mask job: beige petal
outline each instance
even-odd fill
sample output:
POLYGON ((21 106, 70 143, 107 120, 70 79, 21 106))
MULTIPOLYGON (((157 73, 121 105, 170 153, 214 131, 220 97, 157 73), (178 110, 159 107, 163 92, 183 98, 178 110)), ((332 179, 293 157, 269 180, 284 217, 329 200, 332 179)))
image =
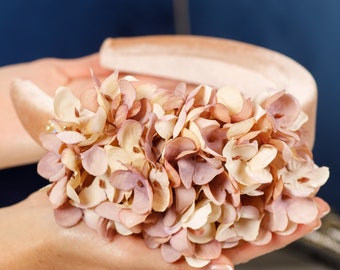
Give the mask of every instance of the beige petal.
POLYGON ((276 157, 277 153, 277 149, 270 145, 266 144, 263 145, 262 144, 256 155, 248 162, 248 166, 249 166, 251 170, 256 171, 260 170, 267 167, 274 159, 276 157))
POLYGON ((205 260, 192 257, 185 257, 185 261, 191 266, 195 268, 202 268, 210 263, 211 260, 205 260))
POLYGON ((119 72, 115 71, 108 77, 103 81, 100 87, 101 92, 105 95, 110 96, 112 100, 116 95, 118 95, 120 92, 118 85, 118 80, 117 82, 118 77, 118 73, 119 72))
POLYGON ((92 207, 98 205, 102 202, 107 199, 105 191, 101 186, 101 182, 100 178, 96 177, 91 184, 91 185, 83 189, 79 194, 79 198, 81 207, 91 208, 92 207))
POLYGON ((106 122, 106 113, 102 107, 99 107, 94 116, 95 117, 90 118, 85 129, 85 131, 87 134, 98 133, 102 132, 105 126, 106 122))
POLYGON ((202 244, 207 243, 213 240, 214 240, 216 232, 216 228, 214 223, 206 223, 200 228, 196 230, 189 229, 188 232, 188 239, 192 242, 198 244, 202 244))
POLYGON ((248 241, 254 241, 257 237, 258 236, 261 222, 261 219, 254 219, 256 220, 250 219, 241 219, 234 224, 234 229, 237 234, 243 238, 243 240, 248 241))
POLYGON ((131 164, 132 162, 130 155, 126 152, 123 148, 109 145, 105 145, 104 148, 107 154, 108 163, 109 169, 110 167, 111 172, 118 170, 126 169, 126 164, 131 164))
POLYGON ((211 205, 207 200, 203 200, 198 202, 193 213, 188 219, 187 221, 183 223, 183 227, 186 228, 197 229, 203 226, 207 221, 212 209, 211 205))
POLYGON ((248 119, 235 123, 230 126, 227 132, 227 135, 228 139, 237 138, 238 138, 244 135, 249 132, 255 123, 255 119, 253 117, 248 119))
POLYGON ((167 174, 165 169, 163 168, 158 169, 152 168, 150 171, 149 175, 149 179, 151 183, 152 187, 153 195, 152 209, 156 211, 161 212, 165 211, 170 204, 171 200, 171 196, 169 184, 170 184, 167 174))
POLYGON ((242 110, 243 106, 243 99, 242 95, 239 90, 229 87, 223 87, 219 89, 218 89, 216 94, 217 98, 217 102, 225 105, 229 111, 231 115, 239 113, 242 110))
POLYGON ((54 111, 57 117, 61 120, 69 122, 73 122, 78 123, 78 119, 75 113, 75 111, 80 111, 81 105, 79 99, 75 97, 70 88, 64 87, 59 87, 56 91, 56 93, 54 99, 54 111))

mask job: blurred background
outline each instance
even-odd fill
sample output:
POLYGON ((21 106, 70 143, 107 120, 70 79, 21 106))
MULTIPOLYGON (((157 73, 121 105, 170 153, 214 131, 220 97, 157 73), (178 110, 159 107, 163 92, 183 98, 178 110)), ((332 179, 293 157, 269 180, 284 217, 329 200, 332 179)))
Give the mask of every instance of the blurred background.
MULTIPOLYGON (((2 0, 0 4, 0 66, 29 61, 44 57, 74 58, 97 52, 103 40, 108 37, 166 34, 188 34, 212 36, 233 39, 258 45, 280 52, 294 59, 308 69, 315 78, 319 90, 317 128, 314 157, 318 165, 330 166, 331 178, 318 194, 329 202, 335 212, 340 212, 340 175, 339 156, 340 144, 337 140, 340 132, 339 108, 340 100, 340 1, 336 0, 321 1, 317 0, 256 0, 209 0, 165 0, 161 1, 145 0, 72 0, 36 0, 32 1, 18 0, 2 0)), ((23 199, 33 191, 48 183, 36 175, 36 164, 0 171, 0 207, 12 204, 23 199)))

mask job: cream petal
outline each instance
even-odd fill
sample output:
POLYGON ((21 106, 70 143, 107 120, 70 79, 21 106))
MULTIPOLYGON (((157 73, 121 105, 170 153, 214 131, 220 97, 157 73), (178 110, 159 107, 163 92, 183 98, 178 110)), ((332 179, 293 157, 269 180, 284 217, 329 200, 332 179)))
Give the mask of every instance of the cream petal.
POLYGON ((93 146, 84 152, 80 154, 83 167, 88 172, 92 175, 97 176, 101 175, 105 173, 108 167, 108 164, 106 152, 103 148, 97 145, 93 145, 93 146))
POLYGON ((261 228, 258 235, 255 241, 250 242, 255 245, 264 245, 269 244, 272 239, 272 233, 269 231, 265 230, 261 228))
POLYGON ((118 86, 118 73, 119 72, 115 71, 102 82, 100 88, 102 94, 112 97, 110 98, 112 99, 121 92, 118 86))
POLYGON ((78 123, 78 119, 75 112, 78 111, 79 113, 81 106, 81 104, 78 98, 75 97, 70 88, 66 87, 59 87, 56 91, 56 93, 54 99, 54 111, 57 117, 61 120, 69 122, 73 122, 78 123))
MULTIPOLYGON (((230 125, 229 129, 227 131, 227 135, 228 139, 238 138, 244 135, 249 132, 255 123, 255 119, 253 117, 236 123, 230 125)), ((225 124, 228 125, 230 124, 225 124)))
POLYGON ((276 157, 277 153, 277 149, 270 145, 266 144, 263 145, 262 144, 256 155, 248 162, 248 166, 249 166, 251 170, 256 171, 267 167, 273 160, 276 157))
POLYGON ((105 191, 101 186, 101 180, 97 176, 89 186, 84 188, 78 195, 79 196, 80 204, 83 207, 90 208, 100 204, 102 202, 107 199, 105 191))
POLYGON ((162 212, 165 211, 170 204, 171 202, 171 196, 169 184, 170 184, 166 170, 163 168, 158 169, 152 168, 150 171, 149 175, 149 179, 153 188, 152 187, 153 193, 153 197, 152 208, 156 211, 162 212))
POLYGON ((236 239, 238 236, 236 232, 230 227, 230 224, 219 224, 217 228, 216 233, 215 239, 220 242, 222 242, 226 241, 230 239, 236 239))
POLYGON ((78 173, 79 171, 79 167, 78 169, 79 164, 78 160, 79 158, 74 151, 70 148, 65 148, 62 152, 61 157, 61 161, 65 166, 68 169, 72 171, 78 173))
POLYGON ((210 263, 211 260, 207 260, 199 259, 192 257, 185 257, 186 262, 191 266, 195 268, 202 268, 210 263))
POLYGON ((130 156, 123 148, 109 145, 105 145, 104 148, 107 154, 108 163, 109 169, 110 167, 111 172, 113 172, 117 170, 122 170, 126 169, 127 164, 131 165, 132 161, 130 156))
POLYGON ((133 151, 133 147, 139 146, 139 142, 143 129, 142 125, 138 122, 134 120, 126 120, 122 125, 117 134, 118 144, 128 151, 133 151))
POLYGON ((259 231, 260 227, 261 219, 239 219, 234 225, 234 229, 238 235, 242 237, 244 241, 253 241, 257 238, 259 231))
POLYGON ((102 107, 99 107, 94 116, 95 117, 90 118, 85 129, 85 132, 89 134, 102 132, 105 126, 106 122, 106 113, 102 107))
POLYGON ((243 99, 242 95, 239 90, 229 87, 223 87, 219 89, 218 89, 216 94, 218 103, 221 103, 226 106, 231 115, 239 113, 242 110, 243 106, 243 99))
MULTIPOLYGON (((216 228, 214 223, 206 223, 200 228, 196 230, 191 230, 193 229, 188 230, 188 239, 193 243, 200 244, 204 244, 214 240, 216 232, 216 228)), ((195 246, 198 247, 199 245, 195 246)))
POLYGON ((83 209, 83 219, 87 226, 92 229, 95 230, 96 230, 99 217, 93 209, 83 209))
POLYGON ((119 222, 115 222, 115 228, 118 234, 119 233, 121 235, 125 236, 132 235, 133 233, 132 231, 125 226, 119 222))
POLYGON ((207 200, 203 200, 198 202, 193 213, 188 219, 187 221, 183 223, 183 227, 186 228, 197 229, 203 226, 207 221, 212 209, 211 205, 207 200))
POLYGON ((173 134, 174 127, 177 119, 176 118, 175 116, 171 115, 168 115, 164 116, 155 122, 155 129, 160 137, 166 140, 170 139, 173 134))

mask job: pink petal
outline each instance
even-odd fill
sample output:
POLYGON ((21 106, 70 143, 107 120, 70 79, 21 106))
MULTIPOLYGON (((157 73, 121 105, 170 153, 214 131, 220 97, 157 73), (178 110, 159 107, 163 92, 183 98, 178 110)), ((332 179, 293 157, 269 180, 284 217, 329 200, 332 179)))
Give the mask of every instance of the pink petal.
POLYGON ((196 196, 196 192, 194 188, 192 187, 186 188, 182 186, 181 186, 174 189, 175 193, 175 197, 176 211, 177 213, 181 214, 192 205, 192 204, 195 200, 196 196))
POLYGON ((51 181, 57 181, 62 177, 65 175, 65 166, 61 163, 60 162, 60 156, 52 152, 47 152, 40 160, 38 163, 37 168, 38 174, 44 178, 48 179, 51 181))
POLYGON ((67 202, 66 203, 59 207, 55 209, 54 210, 54 216, 56 221, 60 226, 67 227, 71 227, 75 225, 81 220, 82 216, 82 210, 73 206, 67 202))
POLYGON ((83 164, 84 169, 92 175, 97 176, 104 174, 106 172, 108 165, 107 157, 106 152, 103 148, 98 146, 99 145, 93 145, 91 148, 81 154, 82 166, 83 164))
POLYGON ((65 176, 57 182, 56 183, 52 188, 49 195, 49 199, 54 206, 57 207, 61 206, 67 199, 66 191, 67 177, 65 176))
POLYGON ((219 258, 221 254, 222 248, 221 243, 215 240, 205 244, 196 245, 195 253, 195 257, 199 259, 207 260, 211 260, 219 258))
POLYGON ((86 137, 78 132, 74 131, 63 131, 55 135, 64 143, 69 144, 77 144, 81 142, 86 140, 86 137))
POLYGON ((179 251, 173 248, 171 245, 167 244, 162 244, 161 247, 161 253, 164 260, 169 263, 173 263, 180 259, 182 257, 182 253, 179 251))
POLYGON ((117 206, 115 203, 107 202, 102 202, 102 203, 98 205, 95 209, 95 212, 100 216, 113 221, 119 221, 119 213, 121 212, 122 208, 117 206))
POLYGON ((301 224, 306 224, 310 223, 316 219, 318 214, 318 209, 315 203, 312 199, 308 198, 293 198, 288 201, 287 212, 287 214, 290 220, 296 223, 301 224))
POLYGON ((170 239, 170 244, 175 250, 179 251, 185 256, 192 256, 194 252, 194 244, 192 244, 189 240, 187 236, 187 229, 181 229, 180 231, 173 235, 170 239))

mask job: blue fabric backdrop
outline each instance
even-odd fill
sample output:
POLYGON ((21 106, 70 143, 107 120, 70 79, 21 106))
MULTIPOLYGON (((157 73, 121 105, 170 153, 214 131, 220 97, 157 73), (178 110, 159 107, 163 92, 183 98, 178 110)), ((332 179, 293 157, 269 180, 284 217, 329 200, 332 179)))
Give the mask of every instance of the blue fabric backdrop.
MULTIPOLYGON (((269 48, 283 53, 304 65, 315 77, 319 90, 318 120, 314 158, 318 164, 330 166, 331 172, 330 180, 321 190, 320 195, 330 202, 334 209, 340 210, 340 175, 339 156, 340 144, 337 140, 340 132, 339 107, 340 67, 340 18, 337 14, 340 10, 340 1, 334 0, 321 1, 317 0, 256 0, 229 1, 221 0, 192 0, 190 4, 191 34, 224 37, 244 41, 269 48)), ((36 0, 32 1, 18 0, 2 0, 0 4, 0 66, 37 59, 43 57, 61 57, 65 58, 76 57, 96 52, 105 37, 130 36, 152 34, 171 34, 175 33, 172 0, 155 1, 149 0, 140 1, 136 0, 72 0, 36 0)), ((34 165, 1 171, 0 206, 16 202, 46 182, 36 177, 34 165), (22 188, 18 191, 18 181, 24 181, 22 188), (30 181, 26 180, 29 175, 30 181), (25 175, 25 180, 21 179, 25 175)))

